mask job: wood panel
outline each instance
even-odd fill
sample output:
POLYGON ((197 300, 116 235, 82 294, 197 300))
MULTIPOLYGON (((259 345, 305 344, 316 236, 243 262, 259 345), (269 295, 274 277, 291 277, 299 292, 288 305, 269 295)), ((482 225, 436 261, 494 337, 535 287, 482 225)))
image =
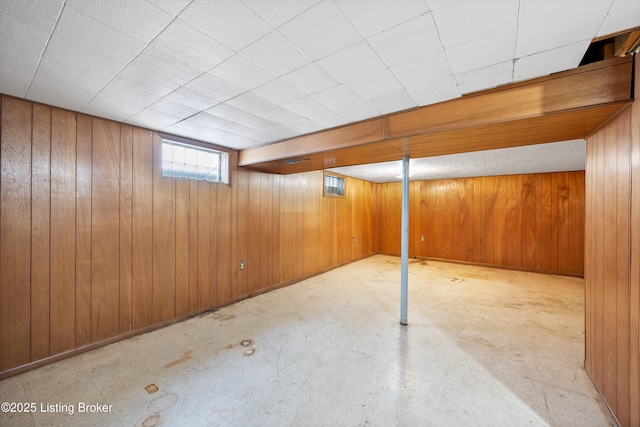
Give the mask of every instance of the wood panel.
POLYGON ((0 199, 1 203, 0 224, 0 370, 29 362, 31 357, 31 300, 30 278, 31 270, 31 217, 32 203, 31 198, 32 104, 8 98, 2 98, 0 161, 0 199))
POLYGON ((151 220, 153 211, 153 142, 151 133, 143 129, 133 128, 133 162, 135 166, 133 173, 133 199, 132 246, 132 329, 135 330, 150 326, 153 322, 153 224, 151 220))
POLYGON ((282 286, 375 252, 376 185, 348 178, 345 199, 322 198, 322 171, 284 177, 248 171, 236 166, 237 154, 231 153, 231 185, 163 178, 160 169, 161 136, 148 130, 2 96, 0 104, 0 152, 1 158, 0 257, 0 379, 15 373, 31 362, 43 363, 126 335, 160 326, 187 315, 200 313, 276 287, 282 286), (247 261, 245 271, 238 270, 239 259, 247 261))
MULTIPOLYGON (((630 261, 629 314, 629 341, 630 345, 629 358, 629 426, 640 425, 640 227, 637 226, 640 222, 640 107, 636 101, 631 109, 630 125, 631 165, 631 179, 630 203, 631 207, 630 222, 631 226, 630 235, 630 248, 631 252, 630 261)), ((640 94, 640 56, 635 55, 635 94, 640 94)), ((588 211, 591 206, 587 206, 588 211)))
POLYGON ((120 132, 119 123, 94 118, 93 123, 91 222, 91 336, 91 342, 103 340, 117 335, 119 328, 119 267, 120 263, 119 220, 119 204, 120 132))
POLYGON ((31 201, 31 356, 32 362, 49 356, 49 303, 50 215, 50 172, 51 108, 35 104, 33 108, 32 152, 31 201))
MULTIPOLYGON (((421 253, 413 252, 409 255, 519 268, 533 271, 554 272, 579 276, 583 274, 584 242, 584 227, 558 226, 559 222, 584 224, 584 211, 579 207, 584 205, 584 171, 564 173, 520 175, 425 181, 410 186, 411 217, 415 217, 409 240, 419 241, 424 234, 426 242, 420 242, 421 253), (550 195, 564 193, 564 203, 550 195)), ((378 214, 380 218, 377 228, 379 252, 399 255, 401 183, 378 184, 378 214)))
POLYGON ((92 301, 92 195, 92 172, 93 156, 92 152, 93 130, 93 117, 78 114, 76 134, 77 141, 76 190, 76 271, 75 298, 76 346, 88 345, 91 341, 91 331, 92 323, 91 319, 92 301))
MULTIPOLYGON (((624 111, 587 140, 587 197, 585 202, 586 256, 585 271, 586 290, 585 295, 585 366, 621 426, 635 426, 640 424, 640 399, 638 342, 639 338, 640 286, 640 203, 640 106, 635 102, 630 109, 624 111)), ((636 73, 636 92, 640 89, 636 73)), ((569 209, 580 209, 579 205, 569 209)))
POLYGON ((182 317, 189 314, 190 280, 190 210, 191 205, 190 200, 190 181, 185 179, 178 179, 175 183, 175 292, 175 317, 182 317))
POLYGON ((122 125, 121 132, 119 184, 120 184, 119 217, 119 237, 120 241, 119 256, 119 304, 119 333, 122 334, 131 331, 132 323, 131 317, 132 299, 132 232, 133 190, 133 130, 131 126, 122 125))
POLYGON ((51 129, 51 240, 50 277, 50 353, 56 354, 75 348, 75 289, 76 255, 75 251, 76 195, 76 117, 73 113, 53 108, 52 112, 51 129))

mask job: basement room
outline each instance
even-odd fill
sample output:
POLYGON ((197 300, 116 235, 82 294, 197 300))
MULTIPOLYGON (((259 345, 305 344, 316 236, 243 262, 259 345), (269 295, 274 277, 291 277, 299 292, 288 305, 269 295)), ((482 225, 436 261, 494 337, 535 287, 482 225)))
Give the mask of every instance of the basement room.
POLYGON ((28 426, 640 426, 640 106, 633 101, 640 88, 640 2, 629 0, 545 1, 529 0, 266 0, 88 0, 4 0, 0 6, 0 426, 28 426))

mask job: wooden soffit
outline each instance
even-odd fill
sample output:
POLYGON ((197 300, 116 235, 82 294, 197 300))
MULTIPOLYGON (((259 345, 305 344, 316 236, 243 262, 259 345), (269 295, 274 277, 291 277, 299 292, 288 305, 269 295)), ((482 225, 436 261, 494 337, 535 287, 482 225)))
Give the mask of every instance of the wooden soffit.
POLYGON ((585 138, 632 102, 632 61, 630 56, 599 62, 549 76, 477 93, 448 101, 290 139, 255 148, 239 151, 239 166, 272 173, 287 174, 335 167, 382 162, 401 159, 405 154, 415 158, 535 144, 585 138))

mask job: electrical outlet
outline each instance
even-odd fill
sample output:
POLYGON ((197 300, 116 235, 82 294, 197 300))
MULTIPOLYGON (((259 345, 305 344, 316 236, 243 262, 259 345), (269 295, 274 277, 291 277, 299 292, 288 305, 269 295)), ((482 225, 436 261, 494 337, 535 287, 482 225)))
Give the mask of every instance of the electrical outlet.
POLYGON ((241 260, 240 263, 240 270, 244 270, 245 268, 245 264, 244 260, 241 260))

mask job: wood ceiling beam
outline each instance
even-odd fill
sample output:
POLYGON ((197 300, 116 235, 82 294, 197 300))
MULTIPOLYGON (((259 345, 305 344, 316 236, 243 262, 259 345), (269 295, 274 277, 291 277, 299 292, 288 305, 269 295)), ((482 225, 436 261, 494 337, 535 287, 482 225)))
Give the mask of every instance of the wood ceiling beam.
POLYGON ((239 152, 239 165, 261 171, 286 174, 327 168, 396 160, 407 154, 413 157, 422 157, 584 138, 631 102, 631 58, 615 58, 549 76, 485 91, 444 102, 307 135, 239 152))

